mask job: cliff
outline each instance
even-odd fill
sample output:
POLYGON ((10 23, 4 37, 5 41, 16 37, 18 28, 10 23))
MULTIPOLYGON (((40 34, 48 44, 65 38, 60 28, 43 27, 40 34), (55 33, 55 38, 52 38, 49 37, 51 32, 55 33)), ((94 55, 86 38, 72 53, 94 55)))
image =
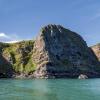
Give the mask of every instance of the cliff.
POLYGON ((97 52, 95 55, 93 47, 92 49, 88 47, 86 43, 81 36, 76 33, 62 27, 63 26, 57 25, 47 25, 40 30, 40 32, 35 41, 29 40, 31 41, 24 41, 12 44, 2 43, 0 43, 0 77, 19 77, 23 78, 26 77, 30 78, 28 77, 34 78, 32 77, 39 78, 78 78, 80 74, 81 76, 84 75, 89 78, 100 77, 100 64, 98 59, 100 59, 97 52))
POLYGON ((99 75, 100 69, 98 61, 95 55, 91 49, 89 48, 88 47, 86 43, 81 36, 76 33, 62 27, 63 26, 57 25, 49 25, 41 29, 41 31, 34 44, 34 48, 33 53, 34 54, 33 59, 34 61, 37 65, 37 69, 35 73, 36 77, 56 77, 68 77, 73 78, 77 77, 81 74, 84 74, 88 76, 89 77, 98 77, 99 75))
POLYGON ((91 47, 91 48, 97 57, 100 62, 100 43, 98 44, 91 47))

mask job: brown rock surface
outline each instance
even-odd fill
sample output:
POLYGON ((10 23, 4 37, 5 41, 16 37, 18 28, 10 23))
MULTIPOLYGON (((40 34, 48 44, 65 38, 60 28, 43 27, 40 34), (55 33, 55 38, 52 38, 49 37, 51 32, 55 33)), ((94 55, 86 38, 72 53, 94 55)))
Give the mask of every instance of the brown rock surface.
POLYGON ((97 57, 100 62, 100 43, 91 47, 93 51, 97 57))

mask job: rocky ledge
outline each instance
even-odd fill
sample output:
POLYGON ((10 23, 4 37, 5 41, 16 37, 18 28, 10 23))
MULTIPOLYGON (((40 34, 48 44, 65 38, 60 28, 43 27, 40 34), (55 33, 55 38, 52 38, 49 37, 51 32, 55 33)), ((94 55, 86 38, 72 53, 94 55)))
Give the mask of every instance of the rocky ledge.
POLYGON ((98 56, 100 53, 100 47, 98 50, 97 48, 99 47, 88 47, 86 43, 80 35, 65 28, 59 25, 47 25, 41 29, 35 41, 23 41, 18 43, 12 44, 0 43, 0 77, 5 77, 24 78, 69 78, 95 78, 100 77, 100 56, 98 56))

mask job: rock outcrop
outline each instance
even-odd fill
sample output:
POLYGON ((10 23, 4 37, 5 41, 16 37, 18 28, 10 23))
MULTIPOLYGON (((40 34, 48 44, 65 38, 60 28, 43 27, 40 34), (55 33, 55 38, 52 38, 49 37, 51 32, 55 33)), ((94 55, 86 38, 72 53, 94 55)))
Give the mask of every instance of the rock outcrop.
POLYGON ((91 47, 91 48, 95 54, 99 61, 100 61, 100 43, 98 44, 91 47))
POLYGON ((93 46, 92 49, 88 47, 86 43, 81 36, 76 33, 62 27, 63 26, 57 25, 48 25, 44 27, 43 27, 40 32, 35 41, 24 41, 12 44, 2 43, 0 43, 0 77, 5 77, 24 78, 26 77, 31 78, 75 78, 79 78, 80 74, 83 78, 84 75, 90 78, 100 77, 100 54, 99 56, 100 50, 100 45, 98 46, 93 46))
POLYGON ((37 69, 35 72, 35 77, 52 78, 56 77, 57 78, 64 77, 73 78, 77 77, 81 74, 84 74, 88 76, 89 77, 98 77, 100 72, 100 67, 98 63, 98 61, 96 57, 90 48, 89 49, 86 43, 81 36, 76 33, 62 27, 63 26, 57 25, 49 25, 41 29, 41 31, 39 35, 36 39, 34 46, 33 53, 33 60, 37 65, 37 69))
POLYGON ((86 75, 82 74, 80 75, 79 75, 78 79, 88 79, 88 77, 86 75))

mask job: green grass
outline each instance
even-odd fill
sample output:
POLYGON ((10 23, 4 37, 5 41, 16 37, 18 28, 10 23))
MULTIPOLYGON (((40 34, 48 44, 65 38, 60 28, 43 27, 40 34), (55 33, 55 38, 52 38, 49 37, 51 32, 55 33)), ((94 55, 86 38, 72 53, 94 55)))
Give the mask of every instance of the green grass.
POLYGON ((3 45, 2 53, 3 51, 3 55, 7 60, 10 56, 12 58, 13 62, 12 67, 13 65, 13 69, 16 71, 14 72, 18 72, 21 73, 19 72, 27 73, 27 74, 35 70, 36 69, 36 65, 32 60, 32 55, 33 51, 32 53, 34 45, 34 41, 30 40, 28 41, 24 41, 16 43, 10 44, 6 44, 6 43, 1 45, 3 45))

